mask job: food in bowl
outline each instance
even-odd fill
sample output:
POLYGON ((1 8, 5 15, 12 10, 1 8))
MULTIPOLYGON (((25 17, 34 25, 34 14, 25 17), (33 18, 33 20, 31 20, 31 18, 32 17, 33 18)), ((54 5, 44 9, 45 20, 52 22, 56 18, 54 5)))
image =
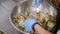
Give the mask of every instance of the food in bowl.
POLYGON ((28 12, 27 10, 24 16, 22 15, 17 16, 13 16, 13 22, 16 27, 25 32, 30 32, 24 28, 24 22, 26 19, 33 18, 37 20, 40 25, 44 28, 49 31, 55 24, 56 19, 54 19, 56 18, 52 16, 45 12, 39 11, 35 11, 37 12, 33 15, 29 15, 28 12))

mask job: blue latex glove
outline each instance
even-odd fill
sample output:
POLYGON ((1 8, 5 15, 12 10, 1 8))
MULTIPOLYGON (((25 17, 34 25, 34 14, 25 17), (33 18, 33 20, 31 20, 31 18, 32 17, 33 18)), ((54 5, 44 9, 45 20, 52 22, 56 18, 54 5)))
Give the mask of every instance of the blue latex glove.
POLYGON ((32 3, 33 8, 34 6, 39 4, 42 0, 33 0, 32 3))
POLYGON ((33 28, 32 30, 33 24, 35 24, 37 22, 34 18, 30 18, 26 20, 25 19, 24 25, 25 29, 26 29, 31 32, 33 32, 33 28))

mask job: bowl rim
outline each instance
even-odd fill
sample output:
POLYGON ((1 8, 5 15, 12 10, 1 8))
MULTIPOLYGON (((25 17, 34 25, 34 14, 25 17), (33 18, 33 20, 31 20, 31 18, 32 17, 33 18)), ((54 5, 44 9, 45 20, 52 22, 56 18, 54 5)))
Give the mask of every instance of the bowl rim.
POLYGON ((8 34, 7 31, 5 31, 5 30, 0 28, 0 31, 4 32, 6 34, 8 34))
MULTIPOLYGON (((26 34, 30 34, 28 33, 23 31, 16 27, 12 22, 11 18, 11 14, 9 14, 9 19, 11 24, 14 28, 20 32, 26 34)), ((12 12, 11 11, 11 13, 12 13, 12 12)))
MULTIPOLYGON (((9 19, 12 26, 17 30, 22 33, 27 34, 31 34, 26 32, 25 32, 18 28, 14 25, 11 19, 11 15, 13 11, 9 14, 9 19)), ((18 5, 22 3, 24 2, 22 2, 18 4, 16 5, 18 5)), ((54 9, 56 8, 52 6, 54 9)), ((50 5, 49 2, 48 4, 50 5)), ((16 6, 15 5, 15 7, 16 7, 16 6)))
MULTIPOLYGON (((12 11, 9 15, 9 20, 12 26, 17 30, 22 33, 27 34, 31 34, 26 32, 25 32, 16 27, 12 22, 11 17, 12 11)), ((17 5, 16 6, 24 2, 28 1, 29 0, 24 0, 24 1, 17 3, 17 5)))

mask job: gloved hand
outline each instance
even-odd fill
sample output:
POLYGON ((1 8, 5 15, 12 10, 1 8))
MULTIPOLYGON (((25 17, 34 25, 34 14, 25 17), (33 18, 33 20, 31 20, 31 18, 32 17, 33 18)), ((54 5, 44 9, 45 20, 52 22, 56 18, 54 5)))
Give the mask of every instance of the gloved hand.
POLYGON ((33 32, 33 25, 38 22, 33 18, 28 18, 30 19, 25 20, 24 25, 25 29, 26 29, 31 32, 33 32))
POLYGON ((39 4, 42 0, 33 0, 32 3, 33 8, 34 6, 39 4))

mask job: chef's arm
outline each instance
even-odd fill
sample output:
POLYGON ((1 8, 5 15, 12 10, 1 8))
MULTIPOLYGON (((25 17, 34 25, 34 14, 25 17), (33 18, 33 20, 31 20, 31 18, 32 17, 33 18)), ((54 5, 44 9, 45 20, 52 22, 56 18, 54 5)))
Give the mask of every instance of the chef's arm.
POLYGON ((25 29, 26 29, 31 32, 35 31, 37 34, 53 34, 43 28, 38 24, 37 20, 33 19, 35 18, 30 18, 26 20, 25 19, 24 25, 25 29))
POLYGON ((35 24, 34 28, 36 33, 39 34, 51 34, 53 33, 49 32, 40 26, 41 25, 35 24))

